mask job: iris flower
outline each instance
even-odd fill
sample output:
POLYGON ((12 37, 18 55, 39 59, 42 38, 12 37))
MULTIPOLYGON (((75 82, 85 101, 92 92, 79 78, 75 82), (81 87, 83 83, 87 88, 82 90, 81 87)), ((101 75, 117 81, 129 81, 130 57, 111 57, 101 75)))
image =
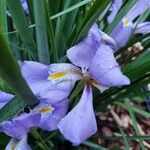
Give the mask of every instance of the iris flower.
POLYGON ((93 108, 92 85, 96 87, 102 92, 110 87, 127 85, 131 84, 128 78, 122 74, 119 65, 116 61, 114 57, 114 52, 116 48, 116 44, 114 40, 110 37, 98 29, 98 27, 95 23, 90 30, 86 38, 80 42, 76 45, 70 48, 67 52, 67 56, 73 64, 65 63, 58 63, 52 64, 48 66, 35 62, 29 61, 25 61, 22 66, 22 73, 32 90, 38 97, 43 99, 47 99, 51 102, 57 101, 59 103, 60 100, 68 97, 75 84, 77 80, 85 80, 85 86, 80 100, 78 104, 59 122, 58 127, 61 132, 65 138, 72 142, 74 145, 78 145, 92 135, 97 131, 97 127, 93 108))
MULTIPOLYGON (((150 32, 150 22, 147 22, 141 23, 137 25, 137 22, 135 21, 134 20, 145 11, 148 9, 150 9, 150 1, 148 0, 138 0, 134 6, 133 7, 122 20, 114 29, 111 33, 110 36, 116 41, 118 49, 119 48, 124 47, 125 45, 128 41, 131 35, 131 34, 135 33, 136 34, 138 33, 142 34, 146 34, 150 32)), ((111 12, 107 19, 110 24, 114 19, 122 4, 122 0, 114 0, 114 2, 111 8, 110 9, 111 12)))
MULTIPOLYGON (((39 105, 34 108, 33 110, 29 110, 29 112, 28 113, 22 112, 24 111, 21 112, 11 120, 9 121, 5 121, 0 124, 0 131, 3 132, 13 138, 7 146, 9 150, 10 145, 18 150, 22 150, 21 146, 24 145, 25 145, 26 149, 24 150, 28 150, 29 148, 29 146, 27 144, 27 134, 30 130, 31 127, 39 127, 43 129, 43 130, 52 131, 57 129, 58 128, 58 124, 61 118, 65 116, 67 111, 68 104, 68 100, 66 99, 64 100, 63 100, 58 103, 49 103, 41 100, 39 105)), ((13 95, 7 93, 1 92, 0 93, 0 108, 7 104, 13 96, 13 95)))
MULTIPOLYGON (((0 124, 0 132, 3 132, 12 137, 6 148, 6 150, 10 150, 14 149, 19 150, 30 150, 30 148, 28 144, 27 143, 27 133, 28 133, 30 128, 39 124, 40 120, 40 114, 25 114, 25 113, 19 116, 15 116, 12 120, 13 121, 5 121, 0 124)), ((10 94, 0 91, 0 108, 1 108, 7 104, 14 96, 10 94)))
POLYGON ((95 133, 96 133, 97 129, 96 121, 93 108, 92 85, 99 89, 101 93, 102 92, 110 87, 127 85, 131 84, 128 78, 122 74, 119 65, 116 61, 114 57, 114 49, 115 45, 112 39, 101 31, 99 31, 97 24, 93 25, 88 34, 87 37, 76 45, 70 48, 67 52, 67 56, 74 65, 80 67, 82 74, 82 78, 85 82, 85 87, 83 93, 79 102, 60 122, 58 125, 59 129, 66 139, 70 140, 74 145, 78 145, 95 133))

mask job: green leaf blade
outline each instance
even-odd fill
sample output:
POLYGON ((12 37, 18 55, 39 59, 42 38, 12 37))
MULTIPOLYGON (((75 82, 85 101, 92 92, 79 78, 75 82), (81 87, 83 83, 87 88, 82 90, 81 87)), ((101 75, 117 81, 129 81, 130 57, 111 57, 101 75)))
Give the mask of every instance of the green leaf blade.
POLYGON ((8 102, 4 107, 0 109, 0 123, 2 123, 4 121, 12 119, 16 114, 19 114, 17 113, 23 109, 21 108, 23 108, 27 105, 17 96, 16 96, 8 102))
POLYGON ((12 15, 12 17, 16 26, 16 28, 19 32, 19 34, 22 40, 26 47, 28 47, 28 52, 35 60, 37 59, 36 50, 37 50, 35 42, 31 32, 29 28, 28 27, 28 22, 27 22, 25 14, 19 0, 6 0, 7 4, 8 9, 9 7, 10 12, 12 15))
POLYGON ((35 0, 33 1, 34 11, 35 25, 36 31, 36 35, 38 50, 38 54, 39 62, 46 64, 49 64, 50 63, 49 50, 48 43, 48 39, 46 29, 47 31, 46 26, 45 9, 44 5, 44 1, 42 0, 38 1, 40 0, 35 0))
POLYGON ((0 75, 3 80, 13 89, 15 93, 19 95, 24 101, 27 104, 31 105, 35 105, 38 101, 30 89, 25 80, 22 76, 20 71, 19 66, 16 61, 14 57, 11 52, 10 48, 9 47, 4 39, 3 35, 0 33, 0 66, 0 75))
POLYGON ((86 35, 86 34, 90 28, 96 21, 98 18, 102 19, 104 17, 107 11, 106 12, 106 8, 108 11, 108 7, 109 8, 111 4, 111 0, 95 0, 93 4, 89 9, 77 33, 73 42, 73 44, 79 41, 82 37, 86 35), (105 13, 103 13, 104 11, 105 13))

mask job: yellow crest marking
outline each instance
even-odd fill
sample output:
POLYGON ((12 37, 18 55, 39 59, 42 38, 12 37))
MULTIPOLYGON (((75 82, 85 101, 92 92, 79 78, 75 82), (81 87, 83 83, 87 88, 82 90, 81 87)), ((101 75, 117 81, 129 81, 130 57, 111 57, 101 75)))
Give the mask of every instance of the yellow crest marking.
POLYGON ((52 74, 49 76, 51 79, 58 79, 70 73, 66 71, 62 72, 60 72, 52 74))
POLYGON ((40 113, 48 113, 53 111, 53 108, 51 106, 47 106, 39 110, 40 113))
POLYGON ((15 146, 14 146, 10 149, 15 150, 16 150, 15 146))
POLYGON ((123 24, 125 25, 123 26, 128 26, 129 24, 129 20, 127 19, 125 19, 123 24))

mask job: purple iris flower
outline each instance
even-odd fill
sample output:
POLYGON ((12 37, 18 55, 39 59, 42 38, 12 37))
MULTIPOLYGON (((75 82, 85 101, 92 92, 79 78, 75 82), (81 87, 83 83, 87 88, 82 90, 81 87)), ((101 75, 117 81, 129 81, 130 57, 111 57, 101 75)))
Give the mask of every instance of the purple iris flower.
MULTIPOLYGON (((122 20, 110 34, 111 37, 116 41, 118 49, 119 48, 124 47, 127 42, 129 39, 131 35, 131 34, 136 33, 146 34, 150 32, 150 27, 149 22, 145 23, 142 23, 137 26, 136 27, 136 22, 134 22, 134 19, 144 12, 146 10, 150 8, 150 1, 148 0, 138 0, 136 4, 133 7, 122 20)), ((111 12, 107 19, 108 19, 108 22, 111 23, 115 17, 120 8, 122 4, 122 0, 115 0, 113 5, 112 6, 110 10, 111 12)))
MULTIPOLYGON (((30 150, 30 148, 28 144, 27 143, 27 136, 26 136, 29 131, 31 127, 36 126, 38 126, 40 122, 41 114, 39 113, 28 113, 30 114, 23 113, 23 114, 16 116, 10 121, 5 121, 0 124, 0 132, 3 132, 8 135, 12 137, 12 138, 6 148, 6 150, 10 150, 14 149, 21 150, 30 150)), ((10 94, 0 91, 0 108, 1 108, 9 102, 14 96, 10 94)))
MULTIPOLYGON (((58 103, 48 103, 42 100, 41 100, 39 105, 37 106, 32 110, 30 110, 30 113, 22 113, 19 115, 15 116, 12 120, 8 121, 5 121, 0 124, 0 132, 3 132, 8 135, 12 137, 13 137, 12 141, 17 141, 18 144, 16 144, 14 145, 20 145, 24 144, 28 147, 26 143, 25 137, 29 131, 31 127, 39 127, 43 129, 43 130, 52 131, 57 129, 58 127, 58 123, 60 122, 61 118, 65 116, 67 112, 68 104, 68 100, 66 99, 64 100, 63 100, 58 103), (23 144, 20 144, 18 143, 22 143, 23 144)), ((13 99, 13 95, 8 94, 3 92, 0 92, 0 106, 4 106, 12 97, 13 99)), ((15 142, 12 142, 10 141, 13 147, 15 142)))
POLYGON ((58 127, 66 139, 70 140, 73 144, 74 145, 78 145, 95 133, 96 133, 97 129, 96 121, 93 109, 92 98, 92 89, 91 85, 93 85, 99 89, 102 92, 110 87, 126 85, 129 85, 130 83, 129 79, 125 76, 122 73, 119 66, 114 57, 114 49, 111 49, 114 47, 112 43, 108 42, 108 36, 104 35, 101 31, 99 31, 98 27, 95 23, 90 30, 86 38, 80 42, 76 45, 70 48, 67 52, 67 56, 73 64, 81 68, 82 75, 82 79, 86 82, 84 90, 80 100, 78 104, 62 119, 58 125, 58 127))
MULTIPOLYGON (((126 85, 131 84, 128 78, 122 74, 119 65, 116 61, 113 53, 116 48, 116 44, 114 40, 110 37, 98 29, 98 27, 95 23, 90 30, 86 38, 71 48, 67 52, 67 56, 74 65, 66 63, 56 63, 49 66, 44 65, 37 62, 28 61, 22 62, 22 73, 32 90, 37 96, 43 100, 48 103, 58 103, 59 106, 61 100, 67 98, 72 90, 77 80, 83 80, 86 82, 84 90, 81 99, 77 105, 58 123, 58 127, 65 138, 71 141, 74 145, 78 145, 92 135, 97 131, 97 127, 92 102, 92 89, 91 85, 93 85, 99 89, 102 92, 110 87, 126 85)), ((40 126, 47 130, 46 123, 42 122, 40 126)))
MULTIPOLYGON (((71 141, 74 145, 78 145, 96 132, 97 128, 94 112, 92 104, 92 89, 91 85, 93 85, 99 89, 102 92, 110 87, 126 85, 131 84, 128 78, 122 74, 119 65, 116 61, 113 54, 116 47, 115 41, 107 35, 98 29, 98 27, 95 23, 90 30, 86 38, 71 48, 67 52, 67 56, 74 65, 66 63, 58 63, 47 66, 36 62, 28 61, 23 62, 22 67, 22 73, 32 90, 35 94, 46 102, 52 103, 56 102, 60 103, 60 100, 68 97, 70 93, 73 88, 76 81, 81 79, 86 82, 82 97, 78 104, 59 122, 58 127, 65 138, 71 141)), ((43 127, 47 128, 45 124, 43 127)))
MULTIPOLYGON (((29 131, 31 127, 36 126, 38 126, 40 121, 41 115, 40 113, 28 113, 30 114, 23 113, 23 114, 16 116, 10 121, 5 121, 0 124, 0 132, 3 132, 12 137, 13 137, 10 141, 6 148, 6 150, 10 150, 14 149, 21 150, 30 150, 30 148, 28 144, 27 143, 27 136, 26 136, 29 131)), ((0 108, 1 108, 9 102, 14 96, 10 94, 0 91, 0 108)))

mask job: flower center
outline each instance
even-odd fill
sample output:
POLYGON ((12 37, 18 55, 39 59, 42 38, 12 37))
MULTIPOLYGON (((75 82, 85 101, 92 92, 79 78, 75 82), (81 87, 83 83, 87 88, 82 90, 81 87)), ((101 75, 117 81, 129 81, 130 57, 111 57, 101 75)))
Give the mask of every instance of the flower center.
POLYGON ((90 77, 90 75, 88 71, 88 68, 82 68, 82 72, 84 79, 89 79, 90 77))
POLYGON ((91 77, 88 71, 88 68, 82 68, 82 72, 83 76, 85 82, 91 84, 95 83, 97 82, 93 79, 91 77))

